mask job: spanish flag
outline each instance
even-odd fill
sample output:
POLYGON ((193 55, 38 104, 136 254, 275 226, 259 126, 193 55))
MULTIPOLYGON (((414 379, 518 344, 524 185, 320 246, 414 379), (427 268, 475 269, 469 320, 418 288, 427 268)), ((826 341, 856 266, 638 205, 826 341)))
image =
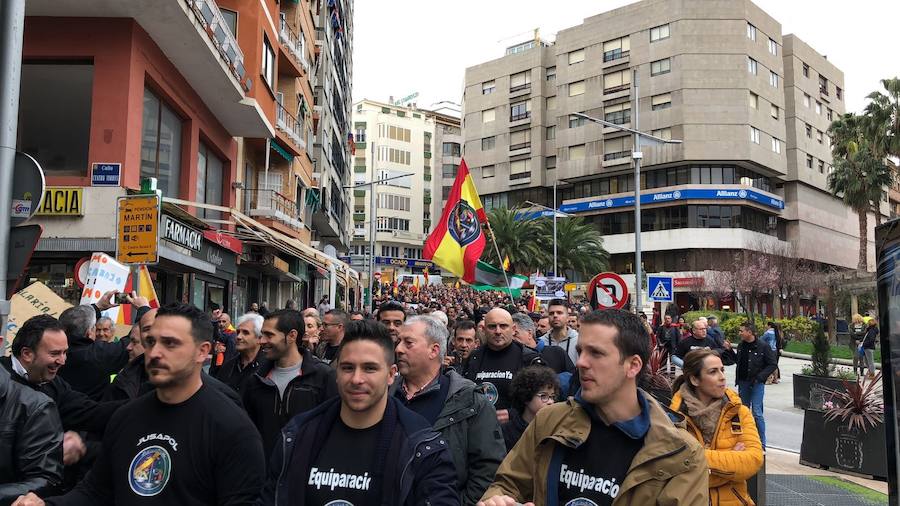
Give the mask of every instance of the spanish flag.
POLYGON ((488 221, 481 203, 479 196, 464 160, 462 160, 454 183, 439 221, 435 225, 433 230, 425 242, 423 254, 425 259, 431 260, 443 269, 459 277, 467 283, 474 283, 476 265, 481 256, 486 243, 485 235, 481 226, 488 221))

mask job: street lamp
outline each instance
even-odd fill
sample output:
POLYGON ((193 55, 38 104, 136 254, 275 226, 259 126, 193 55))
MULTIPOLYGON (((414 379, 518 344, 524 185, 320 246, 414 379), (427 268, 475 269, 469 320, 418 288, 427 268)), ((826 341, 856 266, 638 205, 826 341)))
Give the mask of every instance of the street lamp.
POLYGON ((580 113, 575 113, 571 115, 608 127, 633 134, 633 146, 632 157, 634 161, 634 194, 635 202, 634 206, 635 220, 635 311, 640 311, 642 306, 641 294, 642 288, 641 248, 640 193, 640 164, 642 157, 640 147, 642 138, 649 140, 651 144, 682 144, 683 140, 665 139, 638 130, 639 108, 639 91, 637 70, 635 68, 632 80, 634 84, 633 91, 634 129, 626 127, 580 113))
MULTIPOLYGON (((350 186, 343 186, 344 189, 355 189, 359 188, 370 187, 370 200, 369 241, 369 252, 367 264, 367 268, 370 302, 371 306, 374 310, 374 296, 372 287, 373 283, 375 243, 376 231, 375 233, 376 219, 375 190, 375 185, 396 179, 412 176, 412 173, 403 173, 398 175, 381 179, 360 183, 356 183, 350 186)), ((374 143, 373 145, 373 154, 374 152, 374 143)))
MULTIPOLYGON (((537 207, 549 211, 553 212, 553 276, 559 276, 557 264, 557 218, 560 216, 567 218, 575 216, 574 215, 560 211, 557 209, 549 207, 529 201, 525 201, 525 203, 533 207, 537 207)), ((556 207, 556 183, 554 183, 554 207, 556 207)))

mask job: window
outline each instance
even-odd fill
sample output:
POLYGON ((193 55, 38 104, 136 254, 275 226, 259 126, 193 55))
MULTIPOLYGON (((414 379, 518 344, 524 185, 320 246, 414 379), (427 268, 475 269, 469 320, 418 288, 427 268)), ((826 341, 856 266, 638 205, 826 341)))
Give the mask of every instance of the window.
POLYGON ((223 16, 226 22, 226 25, 229 29, 233 37, 237 38, 237 20, 238 16, 237 12, 228 9, 220 8, 219 9, 223 16))
POLYGON ((357 127, 355 131, 354 142, 358 143, 362 143, 366 142, 366 126, 357 127))
POLYGON ((442 164, 442 178, 455 178, 457 175, 459 165, 456 164, 442 164))
POLYGON ((569 160, 580 160, 585 158, 586 151, 585 149, 586 147, 584 143, 579 145, 571 146, 568 149, 568 154, 569 160))
POLYGON ((804 106, 807 108, 811 107, 810 106, 810 99, 811 99, 810 95, 804 93, 803 102, 804 106))
POLYGON ((826 108, 826 116, 829 121, 832 121, 833 119, 833 112, 830 108, 826 108))
POLYGON ((768 51, 773 55, 777 55, 777 44, 773 39, 769 38, 768 41, 768 51))
POLYGON ((411 130, 383 123, 378 123, 378 133, 379 137, 404 142, 411 142, 411 130))
POLYGON ((804 77, 809 78, 809 74, 810 68, 808 64, 804 63, 803 64, 802 69, 802 73, 804 77))
POLYGON ((521 72, 510 76, 510 92, 520 91, 525 89, 530 88, 531 82, 531 71, 529 70, 527 71, 521 72))
POLYGON ((806 134, 807 138, 812 138, 812 126, 808 124, 805 125, 806 134))
POLYGON ((530 129, 526 130, 522 130, 513 132, 510 133, 510 142, 509 151, 520 149, 530 148, 531 134, 531 130, 530 129))
MULTIPOLYGON (((410 211, 410 197, 398 195, 381 193, 377 195, 377 205, 379 209, 384 209, 404 211, 410 211)), ((364 213, 364 209, 357 212, 364 213)))
POLYGON ((581 95, 585 93, 585 80, 580 80, 582 81, 573 82, 569 84, 568 89, 568 93, 570 97, 581 95))
POLYGON ((660 40, 668 38, 670 35, 670 24, 665 24, 650 29, 650 43, 660 40))
POLYGON ((749 23, 747 23, 747 37, 751 40, 755 41, 756 39, 756 35, 757 31, 755 26, 749 23))
POLYGON ((448 143, 444 142, 442 146, 442 154, 445 156, 459 157, 461 154, 461 147, 459 143, 448 143))
POLYGON ((773 137, 772 140, 772 151, 779 154, 781 153, 781 141, 778 139, 773 137))
POLYGON ((825 166, 824 161, 821 161, 821 159, 818 163, 818 169, 820 173, 824 174, 825 170, 824 171, 825 166))
POLYGON ((758 65, 757 61, 752 58, 748 58, 748 72, 754 75, 757 75, 758 71, 758 65))
POLYGON ((488 137, 482 138, 481 143, 481 147, 482 151, 487 151, 495 149, 495 143, 496 139, 494 136, 488 137))
POLYGON ((583 126, 586 122, 586 121, 588 121, 581 117, 572 115, 573 116, 569 116, 569 128, 574 128, 583 126))
POLYGON ((556 68, 557 67, 553 66, 551 67, 547 67, 545 74, 545 80, 548 82, 555 81, 556 77, 556 68))
POLYGON ((651 135, 663 139, 668 140, 672 140, 672 132, 671 128, 663 128, 661 129, 656 129, 651 131, 651 135))
POLYGON ((816 130, 816 140, 819 144, 823 144, 823 132, 819 130, 816 130))
POLYGON ((814 160, 812 156, 811 155, 807 155, 806 158, 806 166, 808 169, 812 169, 813 168, 814 160))
POLYGON ((604 141, 604 160, 606 161, 628 157, 630 154, 626 147, 626 137, 618 137, 620 138, 611 139, 604 141))
POLYGON ((842 90, 841 88, 836 86, 835 89, 836 94, 836 98, 839 100, 842 100, 842 94, 843 96, 842 90))
POLYGON ((821 94, 826 96, 829 94, 828 91, 828 81, 824 76, 820 74, 819 77, 819 90, 821 94))
POLYGON ((531 100, 525 101, 511 104, 510 109, 510 121, 517 121, 526 119, 530 118, 531 104, 531 100))
POLYGON ((495 82, 494 80, 490 80, 482 83, 482 94, 485 95, 493 93, 495 90, 495 82))
POLYGON ((770 77, 769 81, 771 86, 777 88, 779 84, 779 78, 778 74, 773 71, 770 71, 770 77))
POLYGON ((631 69, 616 72, 604 75, 604 93, 611 93, 628 89, 631 84, 631 69))
MULTIPOLYGON (((150 90, 145 88, 144 96, 141 156, 141 177, 156 177, 158 181, 158 187, 164 196, 179 198, 181 160, 182 120, 164 103, 154 94, 150 90)), ((27 89, 23 86, 23 91, 27 89)))
POLYGON ((608 106, 604 108, 604 119, 609 122, 614 123, 619 125, 629 123, 631 119, 631 102, 626 102, 624 103, 608 106))
POLYGON ((555 126, 550 126, 546 127, 545 135, 545 139, 548 140, 554 140, 556 137, 556 126, 554 125, 555 126))
POLYGON ((494 177, 495 173, 495 166, 493 165, 490 165, 482 167, 482 178, 487 178, 494 177))
POLYGON ((670 72, 671 68, 671 58, 666 58, 664 59, 651 62, 651 76, 653 76, 670 72))
POLYGON ((551 110, 556 109, 557 100, 556 96, 551 96, 553 97, 547 97, 546 100, 546 109, 551 110))
POLYGON ((822 106, 821 102, 817 101, 816 100, 815 106, 815 110, 816 114, 821 115, 822 113, 822 106))
POLYGON ((666 93, 651 97, 651 110, 657 110, 666 109, 671 107, 671 93, 666 93))
POLYGON ((531 159, 524 159, 510 162, 510 172, 509 179, 512 180, 521 179, 530 177, 530 165, 531 159))
MULTIPOLYGON (((29 62, 22 63, 17 149, 28 153, 39 162, 45 174, 83 176, 88 166, 91 126, 92 98, 94 67, 91 62, 65 61, 29 62)), ((158 104, 153 108, 155 116, 148 121, 147 101, 145 97, 142 157, 159 155, 165 157, 172 155, 179 161, 180 149, 173 153, 167 149, 174 139, 169 135, 160 139, 159 131, 153 130, 152 139, 148 139, 148 122, 157 129, 159 121, 159 109, 158 104), (161 139, 162 147, 157 144, 161 139)), ((180 120, 175 141, 180 148, 180 120)), ((176 193, 168 196, 177 196, 178 182, 176 177, 173 189, 176 193)))
POLYGON ((758 109, 759 105, 759 99, 758 95, 750 91, 749 96, 749 105, 751 108, 758 109))
POLYGON ((630 47, 630 37, 624 37, 616 39, 610 41, 604 42, 603 47, 604 52, 603 57, 603 61, 606 62, 623 58, 629 55, 630 47))
MULTIPOLYGON (((377 230, 390 232, 395 230, 404 231, 409 231, 409 224, 411 220, 391 217, 379 217, 377 220, 377 230)), ((382 245, 382 255, 390 257, 399 257, 399 247, 393 246, 386 246, 382 245)))
POLYGON ((379 161, 386 161, 397 164, 410 165, 411 155, 409 151, 391 148, 387 146, 378 146, 377 159, 379 161))
POLYGON ((778 119, 779 117, 779 109, 777 105, 773 104, 771 104, 771 115, 774 119, 778 119))
POLYGON ((582 48, 568 53, 568 64, 570 65, 579 63, 585 61, 585 49, 582 48))
POLYGON ((263 41, 263 48, 261 73, 264 80, 271 90, 275 90, 275 52, 267 36, 264 34, 263 41))
POLYGON ((556 161, 557 157, 555 156, 548 156, 545 160, 545 169, 548 170, 552 170, 556 168, 556 161))
POLYGON ((482 122, 485 123, 491 122, 495 121, 495 114, 496 112, 494 108, 490 108, 492 109, 483 110, 482 113, 482 122))
MULTIPOLYGON (((223 161, 214 154, 205 144, 201 142, 198 151, 197 180, 196 201, 204 203, 218 205, 223 205, 223 161)), ((208 219, 221 219, 221 212, 204 209, 198 209, 198 217, 208 219)))
POLYGON ((386 170, 379 170, 377 174, 377 179, 380 180, 394 178, 381 184, 383 185, 410 189, 412 184, 411 181, 411 177, 397 177, 400 176, 408 175, 408 172, 404 171, 386 170))
POLYGON ((759 130, 753 127, 750 127, 750 139, 752 143, 759 144, 760 142, 760 134, 759 130))

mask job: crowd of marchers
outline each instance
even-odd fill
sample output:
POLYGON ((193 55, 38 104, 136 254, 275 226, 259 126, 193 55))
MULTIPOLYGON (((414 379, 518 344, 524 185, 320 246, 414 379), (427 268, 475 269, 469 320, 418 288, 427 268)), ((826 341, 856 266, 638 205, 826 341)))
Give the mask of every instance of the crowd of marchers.
POLYGON ((670 316, 648 318, 622 310, 591 311, 583 304, 554 299, 536 311, 502 293, 434 286, 395 299, 379 298, 373 315, 334 309, 325 301, 301 312, 291 307, 270 312, 256 304, 234 320, 219 309, 205 311, 179 302, 152 309, 144 298, 129 294, 136 322, 128 335, 115 341, 101 312, 113 306, 113 291, 94 304, 69 308, 57 318, 41 315, 24 322, 11 345, 11 356, 0 358, 0 505, 246 505, 492 505, 753 504, 745 482, 761 468, 765 442, 762 402, 764 386, 777 367, 777 351, 749 322, 741 326, 738 345, 725 340, 712 317, 692 322, 688 335, 670 316), (642 387, 652 351, 666 355, 681 373, 663 404, 642 387), (726 386, 725 366, 735 365, 738 393, 726 386))

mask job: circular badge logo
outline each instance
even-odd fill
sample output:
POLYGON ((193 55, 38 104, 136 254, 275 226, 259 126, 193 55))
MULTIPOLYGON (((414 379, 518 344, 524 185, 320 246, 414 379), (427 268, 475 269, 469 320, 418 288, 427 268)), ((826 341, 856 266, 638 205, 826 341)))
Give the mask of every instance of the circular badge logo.
POLYGON ((353 504, 347 501, 343 500, 334 500, 325 504, 324 506, 354 506, 353 504))
POLYGON ((677 190, 673 192, 673 199, 680 199, 682 195, 680 191, 678 190, 677 190))
POLYGON ((746 198, 748 194, 746 190, 741 189, 738 193, 738 196, 742 199, 746 198))
POLYGON ((463 247, 475 241, 480 235, 481 229, 478 221, 476 212, 467 202, 460 200, 454 207, 449 214, 447 226, 451 237, 463 247))
POLYGON ((152 446, 142 450, 134 457, 129 468, 128 481, 133 492, 140 496, 148 497, 157 495, 164 489, 171 474, 171 459, 166 449, 159 446, 152 446))
POLYGON ((613 201, 610 199, 608 199, 604 202, 606 203, 606 207, 609 208, 613 206, 613 201))
POLYGON ((589 499, 583 498, 578 498, 568 501, 565 506, 599 506, 595 502, 589 499))
POLYGON ((493 383, 489 382, 484 382, 482 383, 485 393, 486 399, 493 405, 495 405, 499 397, 499 393, 497 387, 493 383))

